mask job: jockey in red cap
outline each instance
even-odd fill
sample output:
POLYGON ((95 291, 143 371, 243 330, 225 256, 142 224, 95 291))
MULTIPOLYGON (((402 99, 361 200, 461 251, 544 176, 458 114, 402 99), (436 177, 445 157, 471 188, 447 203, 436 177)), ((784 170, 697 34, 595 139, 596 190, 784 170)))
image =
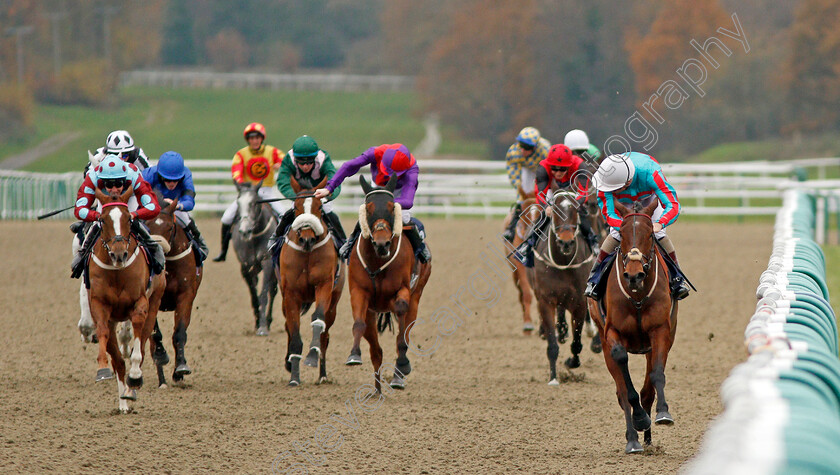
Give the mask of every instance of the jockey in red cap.
MULTIPOLYGON (((540 162, 536 172, 535 189, 538 204, 544 207, 551 203, 545 198, 553 183, 557 183, 557 188, 562 190, 566 189, 577 192, 577 196, 580 230, 586 240, 595 251, 598 247, 598 239, 592 229, 583 203, 586 199, 589 179, 589 175, 581 172, 580 167, 583 161, 580 157, 573 155, 570 149, 562 144, 555 144, 550 150, 547 158, 540 162)), ((516 251, 523 257, 522 262, 528 267, 533 267, 533 247, 549 221, 543 212, 526 239, 516 251)))
MULTIPOLYGON (((413 222, 414 226, 403 228, 403 234, 408 238, 414 249, 416 257, 422 262, 428 262, 431 258, 431 253, 424 242, 425 234, 423 224, 411 215, 410 210, 413 206, 415 193, 418 185, 419 169, 415 159, 406 146, 399 143, 371 147, 359 156, 344 163, 324 188, 315 191, 315 197, 320 198, 328 196, 347 178, 354 175, 365 165, 369 165, 374 183, 379 186, 384 186, 393 175, 397 176, 396 188, 394 192, 394 201, 400 204, 402 211, 402 220, 405 225, 413 222)), ((358 222, 353 232, 342 247, 340 253, 342 259, 347 259, 361 230, 358 222)))

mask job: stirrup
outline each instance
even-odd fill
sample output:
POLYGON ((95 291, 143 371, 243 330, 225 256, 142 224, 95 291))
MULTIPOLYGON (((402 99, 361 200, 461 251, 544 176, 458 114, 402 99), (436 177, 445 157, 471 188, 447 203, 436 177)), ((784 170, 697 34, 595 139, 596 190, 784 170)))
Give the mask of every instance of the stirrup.
POLYGON ((585 290, 584 291, 584 296, 596 300, 600 299, 596 292, 596 290, 597 284, 596 284, 592 282, 587 282, 587 285, 585 290))
POLYGON ((688 284, 682 279, 675 279, 671 284, 671 293, 675 300, 681 300, 685 298, 690 294, 690 290, 688 284))

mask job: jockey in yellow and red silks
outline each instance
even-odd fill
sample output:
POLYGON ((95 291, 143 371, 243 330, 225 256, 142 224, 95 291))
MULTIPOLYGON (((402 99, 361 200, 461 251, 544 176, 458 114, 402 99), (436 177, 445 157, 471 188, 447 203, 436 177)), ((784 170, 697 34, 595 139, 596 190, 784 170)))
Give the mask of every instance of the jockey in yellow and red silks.
MULTIPOLYGON (((266 130, 262 124, 256 122, 247 125, 243 132, 244 137, 249 145, 237 151, 232 160, 231 171, 233 180, 238 184, 249 183, 260 186, 258 193, 261 199, 280 198, 275 185, 275 174, 280 168, 284 155, 280 150, 270 145, 265 144, 266 130)), ((235 199, 225 211, 221 219, 221 253, 212 260, 219 263, 225 260, 231 237, 231 229, 238 212, 238 204, 235 199)), ((282 216, 290 205, 281 201, 273 201, 270 205, 278 217, 282 216)))
POLYGON ((514 236, 514 231, 522 212, 521 206, 524 195, 530 192, 534 185, 535 176, 540 162, 547 158, 551 145, 549 141, 541 136, 539 131, 533 127, 525 127, 519 133, 515 143, 510 146, 506 154, 506 170, 511 186, 518 192, 517 200, 512 209, 510 222, 503 234, 504 238, 512 243, 514 236))

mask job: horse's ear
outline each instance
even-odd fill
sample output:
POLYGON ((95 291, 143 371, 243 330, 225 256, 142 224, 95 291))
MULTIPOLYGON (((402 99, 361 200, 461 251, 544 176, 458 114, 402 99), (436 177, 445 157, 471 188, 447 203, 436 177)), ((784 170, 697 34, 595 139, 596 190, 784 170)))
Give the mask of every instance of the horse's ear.
POLYGON ((95 187, 95 192, 94 192, 96 199, 101 203, 99 204, 104 204, 110 202, 111 200, 109 196, 105 194, 102 190, 97 187, 95 187))
POLYGON ((396 175, 392 175, 389 179, 385 187, 386 190, 392 193, 393 193, 396 187, 397 179, 398 178, 396 175))
POLYGON ((167 214, 171 214, 176 210, 178 202, 178 198, 175 198, 169 205, 166 210, 167 214))
POLYGON ((623 217, 628 214, 631 214, 631 210, 619 202, 618 200, 614 200, 614 203, 615 209, 619 216, 623 217))
POLYGON ((290 179, 290 184, 295 194, 297 194, 301 191, 301 187, 299 183, 295 178, 295 177, 291 176, 290 179))
POLYGON ((658 200, 654 199, 641 210, 642 213, 651 217, 654 212, 659 204, 658 200))
POLYGON ((328 177, 326 176, 324 176, 321 181, 317 184, 315 185, 314 189, 318 189, 323 188, 325 187, 328 181, 328 177))
POLYGON ((133 187, 130 184, 127 189, 120 195, 119 200, 119 201, 123 203, 127 203, 130 197, 133 195, 134 191, 133 187))
POLYGON ((258 189, 262 187, 264 179, 262 179, 257 183, 255 188, 258 189))
POLYGON ((233 182, 237 191, 237 192, 241 192, 241 186, 239 182, 235 180, 233 180, 233 182))
POLYGON ((372 191, 372 187, 371 186, 363 175, 359 175, 359 179, 361 186, 363 190, 366 195, 370 193, 372 191))

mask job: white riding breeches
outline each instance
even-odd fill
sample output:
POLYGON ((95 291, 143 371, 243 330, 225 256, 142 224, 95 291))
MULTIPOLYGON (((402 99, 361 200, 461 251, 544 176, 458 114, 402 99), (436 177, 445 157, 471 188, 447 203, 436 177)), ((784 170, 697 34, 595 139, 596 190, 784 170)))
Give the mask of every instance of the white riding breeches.
MULTIPOLYGON (((222 224, 231 225, 235 219, 239 205, 235 199, 225 211, 221 219, 222 224)), ((258 196, 262 199, 278 198, 282 197, 277 189, 272 187, 261 187, 258 191, 258 196)), ((281 216, 292 206, 291 199, 287 201, 275 201, 269 203, 275 212, 276 213, 281 216)))
POLYGON ((536 171, 523 166, 521 169, 520 179, 522 188, 525 193, 533 193, 535 186, 535 181, 536 171))
MULTIPOLYGON (((658 204, 652 216, 652 222, 656 223, 661 217, 664 212, 664 209, 661 204, 658 204)), ((618 228, 610 228, 609 234, 620 243, 621 239, 618 228)), ((661 239, 666 236, 666 232, 664 226, 663 229, 653 235, 658 239, 661 239)))

